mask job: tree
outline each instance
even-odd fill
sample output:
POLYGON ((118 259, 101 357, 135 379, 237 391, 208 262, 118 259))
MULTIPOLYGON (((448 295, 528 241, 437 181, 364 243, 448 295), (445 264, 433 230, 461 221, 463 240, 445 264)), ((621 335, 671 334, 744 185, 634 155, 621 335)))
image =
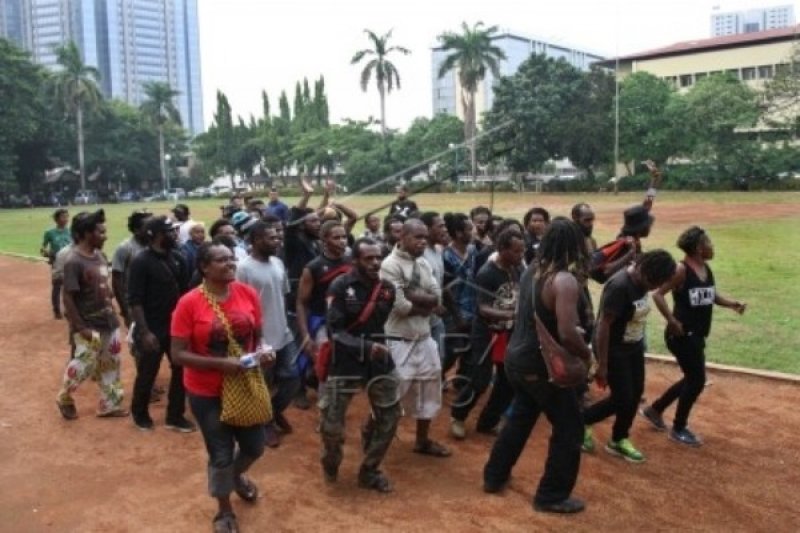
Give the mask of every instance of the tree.
POLYGON ((164 125, 170 121, 179 125, 181 121, 180 113, 172 100, 180 93, 172 88, 168 83, 155 81, 144 82, 143 88, 147 99, 141 104, 140 109, 149 120, 156 126, 158 134, 159 164, 163 189, 167 190, 167 173, 165 160, 164 137, 164 125))
POLYGON ((411 54, 410 50, 400 46, 388 46, 392 34, 391 30, 379 37, 372 30, 364 29, 373 47, 357 51, 351 60, 351 64, 358 64, 366 57, 372 57, 361 70, 360 81, 362 91, 366 92, 374 72, 376 86, 379 94, 381 115, 381 133, 385 140, 387 132, 385 105, 385 101, 387 94, 391 93, 395 86, 400 89, 401 82, 398 70, 392 62, 387 59, 390 54, 395 52, 405 55, 411 54))
MULTIPOLYGON (((620 156, 625 162, 651 160, 659 164, 665 163, 668 158, 679 154, 688 149, 689 140, 680 127, 684 122, 683 98, 665 81, 649 73, 638 72, 629 76, 621 83, 619 101, 619 148, 620 156)), ((628 172, 632 175, 632 169, 628 168, 628 172)))
POLYGON ((787 130, 794 140, 800 133, 800 42, 795 42, 792 48, 791 54, 786 63, 777 66, 774 78, 766 83, 764 89, 764 98, 765 106, 764 121, 767 125, 787 130))
POLYGON ((79 51, 75 43, 71 41, 65 45, 55 48, 57 62, 61 69, 52 74, 52 85, 56 99, 60 102, 68 113, 75 116, 77 136, 78 160, 81 188, 85 190, 84 145, 84 137, 83 124, 85 111, 95 109, 102 99, 97 83, 100 78, 99 72, 95 67, 84 64, 79 51))
POLYGON ((463 21, 462 26, 463 33, 446 32, 438 36, 442 50, 451 52, 445 58, 440 67, 437 77, 441 78, 457 67, 462 94, 462 102, 465 112, 465 137, 470 147, 471 161, 471 172, 474 180, 476 173, 477 163, 476 156, 475 137, 477 124, 476 120, 475 95, 479 84, 485 77, 488 69, 496 79, 500 77, 499 62, 506 59, 504 52, 498 47, 492 44, 492 38, 498 29, 496 25, 483 29, 483 22, 478 22, 471 28, 463 21))

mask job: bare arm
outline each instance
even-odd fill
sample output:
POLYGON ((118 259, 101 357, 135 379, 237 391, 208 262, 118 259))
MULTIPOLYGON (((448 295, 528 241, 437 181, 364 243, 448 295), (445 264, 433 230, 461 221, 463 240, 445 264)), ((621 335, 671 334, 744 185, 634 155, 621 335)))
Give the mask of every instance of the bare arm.
POLYGON ((344 225, 345 229, 348 234, 352 233, 352 231, 359 218, 357 213, 351 208, 345 205, 333 202, 329 205, 338 211, 344 214, 346 218, 344 225))
POLYGON ((490 322, 496 322, 513 320, 514 316, 514 310, 503 310, 492 307, 492 305, 487 303, 479 304, 478 311, 480 316, 490 322))
POLYGON ((636 255, 636 245, 631 241, 629 244, 630 248, 625 254, 618 259, 610 262, 604 266, 603 273, 606 277, 610 277, 618 271, 625 267, 632 261, 633 261, 636 255))
POLYGON ((614 314, 610 312, 602 312, 601 317, 597 324, 594 346, 598 361, 598 368, 595 377, 601 387, 605 387, 607 376, 608 362, 609 340, 611 325, 616 318, 614 314))
POLYGON ((686 276, 685 265, 679 262, 674 276, 666 283, 652 294, 653 299, 659 311, 667 322, 668 331, 673 335, 680 336, 684 335, 682 324, 675 318, 668 305, 665 298, 666 294, 683 286, 686 276))
POLYGON ((313 186, 310 185, 305 178, 301 180, 302 195, 295 207, 299 209, 305 209, 307 206, 309 200, 313 193, 313 186))
POLYGON ((298 285, 298 291, 296 303, 296 315, 298 331, 301 338, 301 348, 307 348, 315 357, 317 350, 317 346, 310 337, 308 329, 308 324, 309 304, 314 284, 311 272, 308 268, 304 268, 298 285))
POLYGON ((189 350, 189 344, 187 339, 172 336, 171 341, 171 355, 176 365, 184 366, 192 368, 215 370, 221 371, 227 373, 234 373, 239 372, 243 369, 235 358, 225 357, 208 357, 195 354, 189 350))
POLYGON ((714 303, 717 305, 728 308, 733 310, 737 313, 741 315, 744 313, 747 307, 747 303, 736 300, 730 299, 716 292, 714 303))
POLYGON ((558 273, 552 281, 552 297, 555 309, 558 331, 561 342, 567 350, 587 361, 591 359, 591 351, 584 340, 583 331, 580 326, 581 322, 577 310, 579 300, 582 296, 582 288, 573 275, 565 273, 558 273))
POLYGON ((124 272, 112 271, 112 291, 120 309, 120 312, 127 326, 129 326, 131 319, 128 312, 128 307, 126 304, 126 298, 125 294, 126 290, 125 285, 124 272))

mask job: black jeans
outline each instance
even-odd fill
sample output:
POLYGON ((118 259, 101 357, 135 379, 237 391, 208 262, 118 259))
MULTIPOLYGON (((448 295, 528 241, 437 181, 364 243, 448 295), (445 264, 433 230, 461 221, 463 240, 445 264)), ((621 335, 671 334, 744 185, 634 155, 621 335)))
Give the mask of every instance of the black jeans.
POLYGON ((674 430, 681 430, 686 428, 690 412, 694 404, 704 389, 706 381, 705 362, 705 337, 689 333, 681 337, 671 336, 665 333, 665 339, 667 346, 675 357, 684 375, 683 379, 674 384, 662 394, 663 395, 652 404, 653 409, 661 413, 677 399, 678 401, 673 426, 674 430))
POLYGON ((489 459, 484 469, 484 480, 487 485, 501 485, 509 479, 512 470, 522 452, 540 414, 544 412, 552 427, 547 459, 534 499, 534 503, 545 504, 561 502, 569 497, 576 483, 580 465, 583 428, 578 399, 573 389, 556 387, 538 376, 521 374, 507 367, 506 371, 509 382, 515 393, 510 416, 493 446, 489 459))
POLYGON ((276 351, 276 363, 268 369, 264 370, 264 377, 270 389, 273 411, 275 415, 281 414, 290 404, 301 388, 301 381, 297 365, 297 361, 300 351, 295 340, 293 340, 282 348, 276 351))
POLYGON ((162 358, 165 353, 170 361, 171 374, 168 393, 168 403, 166 417, 167 423, 179 421, 184 417, 185 409, 185 390, 183 384, 183 368, 173 364, 169 351, 170 347, 170 338, 167 336, 159 339, 159 347, 157 352, 150 352, 143 349, 140 338, 134 339, 136 347, 136 355, 135 359, 137 371, 133 389, 133 394, 131 404, 131 411, 134 418, 141 418, 149 416, 148 410, 152 389, 159 371, 162 358))
POLYGON ((53 313, 57 315, 61 314, 61 293, 63 285, 63 280, 52 280, 51 297, 51 302, 53 313))
POLYGON ((615 414, 615 419, 612 431, 612 440, 617 441, 629 437, 629 432, 636 414, 639 402, 644 390, 645 369, 644 350, 638 349, 633 352, 629 351, 622 353, 609 353, 607 384, 610 389, 610 396, 593 404, 584 410, 584 421, 585 425, 592 425, 615 414))
POLYGON ((190 407, 200 428, 209 455, 208 466, 208 484, 210 496, 218 498, 227 497, 234 489, 234 479, 244 473, 263 454, 265 437, 263 425, 244 427, 234 427, 220 421, 221 409, 221 397, 206 397, 189 394, 190 407))
POLYGON ((462 387, 456 400, 451 410, 451 415, 455 420, 464 421, 492 381, 493 369, 497 369, 496 377, 489 400, 479 416, 477 427, 479 431, 491 431, 499 422, 501 417, 513 399, 514 393, 505 374, 503 364, 493 364, 491 353, 491 343, 486 339, 478 339, 472 338, 472 351, 469 361, 463 360, 462 368, 470 379, 469 383, 462 387))

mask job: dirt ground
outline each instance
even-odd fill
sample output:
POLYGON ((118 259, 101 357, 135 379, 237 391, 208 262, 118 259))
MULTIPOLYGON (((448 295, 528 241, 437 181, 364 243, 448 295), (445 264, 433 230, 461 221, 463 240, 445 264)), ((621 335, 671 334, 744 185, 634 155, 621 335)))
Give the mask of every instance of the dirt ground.
MULTIPOLYGON (((353 404, 348 420, 348 440, 338 485, 324 485, 318 461, 319 437, 314 431, 315 411, 287 411, 295 429, 277 450, 268 450, 251 472, 263 495, 252 507, 236 500, 234 505, 243 531, 425 531, 434 528, 446 531, 545 531, 569 528, 575 531, 798 531, 800 526, 796 492, 800 484, 800 410, 800 385, 722 374, 714 374, 692 417, 693 428, 706 439, 700 449, 681 448, 637 419, 631 436, 649 458, 643 465, 632 465, 599 451, 593 456, 584 456, 575 494, 587 500, 587 511, 571 518, 533 513, 529 502, 541 472, 550 427, 541 419, 516 469, 509 488, 501 495, 487 495, 481 491, 482 469, 493 439, 470 432, 467 441, 456 443, 446 436, 448 417, 444 411, 435 422, 433 435, 453 447, 454 456, 443 460, 412 454, 413 423, 405 418, 384 467, 396 486, 393 495, 381 495, 357 488, 355 479, 359 458, 357 428, 367 409, 363 397, 353 404)), ((59 416, 54 401, 67 355, 65 322, 52 320, 48 307, 48 266, 0 257, 0 292, 3 303, 0 324, 0 531, 19 532, 123 531, 178 532, 209 531, 215 506, 206 493, 205 452, 200 434, 179 435, 163 428, 164 402, 153 405, 151 412, 158 425, 155 432, 141 433, 129 419, 98 419, 93 416, 98 390, 89 380, 76 395, 80 419, 68 423, 59 416)), ((658 394, 679 375, 673 365, 648 364, 647 396, 658 394)), ((123 360, 125 390, 129 395, 133 377, 133 361, 126 355, 123 360)), ((601 441, 609 436, 609 423, 603 423, 594 432, 601 441)), ((158 380, 166 384, 168 369, 165 365, 158 380)))

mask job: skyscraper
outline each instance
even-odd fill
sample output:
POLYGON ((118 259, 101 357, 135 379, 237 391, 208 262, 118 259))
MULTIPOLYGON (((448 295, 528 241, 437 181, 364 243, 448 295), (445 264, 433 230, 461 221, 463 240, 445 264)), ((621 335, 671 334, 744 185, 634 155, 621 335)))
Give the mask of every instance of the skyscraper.
POLYGON ((793 26, 795 22, 795 18, 793 5, 782 5, 742 11, 715 13, 711 14, 711 36, 716 37, 735 34, 756 32, 793 26))
MULTIPOLYGON (((495 36, 492 40, 492 44, 502 49, 507 58, 499 63, 501 77, 513 75, 522 63, 534 53, 541 54, 554 59, 563 58, 570 64, 581 70, 588 70, 591 64, 604 58, 593 53, 572 47, 504 32, 495 36)), ((464 120, 465 114, 460 95, 460 84, 456 68, 439 79, 438 74, 442 63, 449 52, 438 47, 432 49, 432 62, 433 114, 443 113, 455 115, 464 120)), ((475 103, 476 113, 479 118, 481 113, 491 108, 493 101, 493 87, 496 80, 490 71, 487 71, 486 78, 479 84, 475 103)))
POLYGON ((54 48, 71 40, 75 41, 86 64, 98 67, 101 75, 100 85, 105 97, 119 99, 138 106, 146 99, 143 89, 144 83, 151 81, 165 82, 180 93, 176 102, 185 128, 195 135, 203 131, 201 83, 197 7, 197 0, 0 0, 0 35, 7 36, 30 51, 35 61, 51 68, 56 66, 54 48))

